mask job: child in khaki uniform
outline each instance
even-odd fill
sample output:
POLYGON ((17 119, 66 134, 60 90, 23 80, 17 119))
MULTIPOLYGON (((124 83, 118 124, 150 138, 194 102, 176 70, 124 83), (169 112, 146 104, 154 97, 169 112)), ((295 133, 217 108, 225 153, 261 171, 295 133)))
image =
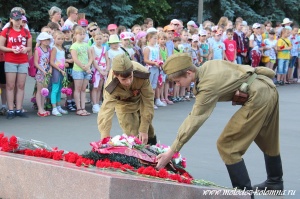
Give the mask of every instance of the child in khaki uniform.
POLYGON ((252 190, 251 182, 244 162, 242 157, 250 145, 254 140, 264 154, 267 173, 268 177, 266 181, 252 188, 264 191, 265 187, 269 190, 283 190, 282 169, 279 146, 279 117, 278 94, 276 87, 271 79, 275 74, 272 70, 264 67, 258 67, 255 69, 250 66, 236 64, 221 60, 208 61, 199 68, 196 68, 192 63, 191 57, 186 54, 176 54, 168 58, 163 67, 164 72, 174 81, 183 86, 189 85, 192 81, 196 83, 193 91, 196 96, 195 103, 193 109, 189 115, 184 121, 178 131, 177 137, 173 143, 169 151, 156 157, 158 161, 157 168, 159 169, 165 166, 170 160, 175 152, 178 152, 188 140, 192 137, 211 114, 218 101, 231 101, 235 92, 240 89, 242 84, 248 82, 248 92, 249 98, 230 120, 217 141, 217 146, 221 157, 225 163, 233 186, 241 189, 252 190), (254 83, 249 83, 251 78, 254 83))
POLYGON ((126 135, 138 136, 141 141, 145 144, 156 144, 156 138, 152 124, 152 121, 154 113, 153 104, 154 106, 154 93, 149 80, 149 73, 145 67, 134 61, 130 61, 128 57, 124 55, 117 55, 112 62, 112 69, 109 74, 104 89, 104 101, 98 115, 98 127, 102 139, 110 136, 110 132, 114 113, 115 111, 121 127, 126 135))

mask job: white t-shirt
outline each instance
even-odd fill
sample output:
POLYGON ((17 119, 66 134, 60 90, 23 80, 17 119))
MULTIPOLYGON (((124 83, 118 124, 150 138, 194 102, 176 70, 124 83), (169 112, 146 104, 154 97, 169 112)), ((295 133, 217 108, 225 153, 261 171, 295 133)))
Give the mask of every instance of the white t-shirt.
POLYGON ((73 26, 77 23, 72 22, 72 21, 68 19, 64 22, 64 26, 70 26, 73 30, 73 26))
POLYGON ((259 49, 261 47, 262 39, 262 35, 256 35, 256 40, 253 33, 252 35, 251 33, 251 36, 249 38, 250 41, 253 40, 253 46, 252 50, 255 50, 260 52, 259 49))
POLYGON ((269 39, 265 39, 264 42, 266 46, 267 47, 272 49, 264 51, 264 55, 269 56, 271 60, 272 59, 276 59, 276 53, 274 47, 278 46, 277 45, 277 40, 270 41, 272 40, 269 39))
POLYGON ((108 58, 110 59, 110 63, 112 64, 112 60, 118 55, 120 54, 124 54, 125 52, 120 48, 119 48, 116 50, 110 49, 106 52, 108 52, 108 58))

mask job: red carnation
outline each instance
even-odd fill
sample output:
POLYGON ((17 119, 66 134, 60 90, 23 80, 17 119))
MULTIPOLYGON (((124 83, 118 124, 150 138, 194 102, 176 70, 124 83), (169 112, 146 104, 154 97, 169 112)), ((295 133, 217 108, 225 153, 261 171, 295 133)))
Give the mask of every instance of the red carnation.
POLYGON ((25 151, 25 155, 29 156, 33 156, 33 150, 29 149, 26 149, 25 151))
POLYGON ((142 172, 146 169, 144 167, 140 167, 137 171, 137 173, 142 174, 144 173, 142 172))
POLYGON ((76 166, 80 167, 82 164, 82 159, 77 159, 76 164, 76 166))
POLYGON ((135 143, 141 145, 142 144, 141 140, 140 140, 136 137, 135 136, 134 141, 135 143))
POLYGON ((117 169, 121 168, 122 164, 118 162, 113 162, 112 165, 112 167, 117 169))
POLYGON ((42 154, 40 150, 38 149, 37 149, 33 151, 33 156, 37 157, 41 157, 42 154))
POLYGON ((174 175, 170 175, 169 178, 172 180, 179 181, 177 182, 182 182, 182 179, 180 175, 178 174, 172 174, 174 175))
POLYGON ((104 137, 101 141, 101 144, 107 144, 111 139, 111 137, 107 137, 105 139, 104 137))
POLYGON ((167 178, 169 174, 168 175, 168 171, 165 169, 160 169, 158 172, 157 176, 161 178, 167 178))
MULTIPOLYGON (((295 44, 299 44, 299 42, 295 42, 295 44)), ((0 137, 1 137, 1 136, 0 135, 0 137)))
POLYGON ((147 175, 153 176, 156 177, 157 176, 157 172, 156 171, 153 167, 149 166, 147 167, 146 167, 142 173, 142 174, 147 175))
POLYGON ((280 47, 281 50, 285 48, 284 44, 283 46, 280 47))
POLYGON ((236 52, 241 53, 241 50, 239 49, 236 50, 238 51, 236 52))
POLYGON ((263 47, 267 45, 264 43, 261 44, 262 48, 263 47))
POLYGON ((53 156, 53 160, 57 160, 57 161, 62 159, 62 154, 59 152, 54 152, 53 156))

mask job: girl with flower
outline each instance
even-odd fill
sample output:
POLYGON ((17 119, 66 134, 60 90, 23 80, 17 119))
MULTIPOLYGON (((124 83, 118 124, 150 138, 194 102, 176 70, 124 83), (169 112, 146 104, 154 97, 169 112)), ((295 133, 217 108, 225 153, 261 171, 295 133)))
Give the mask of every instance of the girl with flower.
POLYGON ((51 35, 46 32, 43 32, 38 35, 37 40, 38 47, 35 48, 34 57, 34 63, 36 68, 38 69, 35 77, 37 86, 36 98, 36 102, 38 109, 37 115, 41 117, 45 117, 50 115, 50 111, 45 111, 44 106, 45 102, 45 98, 48 94, 49 92, 47 88, 48 88, 49 77, 52 72, 52 69, 50 65, 50 55, 51 53, 50 44, 53 43, 53 39, 51 35))
POLYGON ((108 73, 110 69, 109 65, 110 67, 107 51, 105 50, 105 46, 102 46, 103 42, 103 34, 99 31, 98 30, 95 34, 94 39, 96 44, 92 46, 92 52, 94 59, 93 66, 93 70, 92 68, 94 79, 92 93, 92 99, 93 105, 92 112, 94 113, 98 113, 100 109, 99 103, 102 98, 102 89, 103 85, 107 78, 108 73))
POLYGON ((262 43, 262 37, 260 28, 261 28, 260 24, 258 23, 254 23, 252 27, 253 30, 253 34, 250 36, 249 41, 249 47, 252 48, 251 53, 251 66, 253 67, 257 67, 259 64, 261 60, 261 57, 263 49, 261 45, 262 43))
POLYGON ((50 63, 53 68, 52 77, 52 84, 51 101, 53 109, 52 110, 52 115, 57 116, 62 116, 62 114, 68 114, 68 111, 62 109, 60 105, 61 97, 62 82, 63 78, 66 74, 65 71, 65 67, 69 65, 65 62, 65 51, 62 45, 64 41, 64 33, 60 31, 56 31, 54 34, 54 45, 52 50, 50 59, 50 63))

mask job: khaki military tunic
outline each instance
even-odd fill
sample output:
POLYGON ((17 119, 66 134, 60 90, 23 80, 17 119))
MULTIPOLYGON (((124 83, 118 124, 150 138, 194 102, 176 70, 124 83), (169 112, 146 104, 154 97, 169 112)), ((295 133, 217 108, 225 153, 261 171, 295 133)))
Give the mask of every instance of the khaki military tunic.
POLYGON ((133 81, 131 86, 127 88, 122 86, 119 82, 118 79, 113 76, 112 71, 110 71, 107 81, 105 85, 104 96, 104 100, 100 110, 98 114, 98 128, 102 138, 110 136, 110 134, 114 112, 116 112, 118 119, 119 123, 125 134, 129 135, 133 135, 137 136, 139 132, 147 133, 150 138, 154 137, 154 130, 151 124, 153 119, 154 111, 153 107, 154 101, 154 93, 149 80, 149 72, 143 66, 136 62, 132 62, 133 64, 133 81))
POLYGON ((247 82, 248 79, 255 71, 258 75, 249 88, 249 99, 232 117, 221 134, 217 142, 218 151, 225 164, 233 164, 241 161, 243 155, 254 140, 261 150, 268 155, 275 156, 279 154, 279 116, 278 95, 276 87, 268 76, 263 75, 266 69, 260 67, 255 69, 249 66, 235 64, 225 61, 216 61, 209 61, 199 68, 196 74, 196 81, 194 89, 194 93, 196 96, 195 103, 191 112, 181 125, 176 139, 170 148, 176 152, 180 150, 183 145, 193 136, 206 120, 210 116, 218 101, 231 101, 235 92, 243 82, 247 82))

